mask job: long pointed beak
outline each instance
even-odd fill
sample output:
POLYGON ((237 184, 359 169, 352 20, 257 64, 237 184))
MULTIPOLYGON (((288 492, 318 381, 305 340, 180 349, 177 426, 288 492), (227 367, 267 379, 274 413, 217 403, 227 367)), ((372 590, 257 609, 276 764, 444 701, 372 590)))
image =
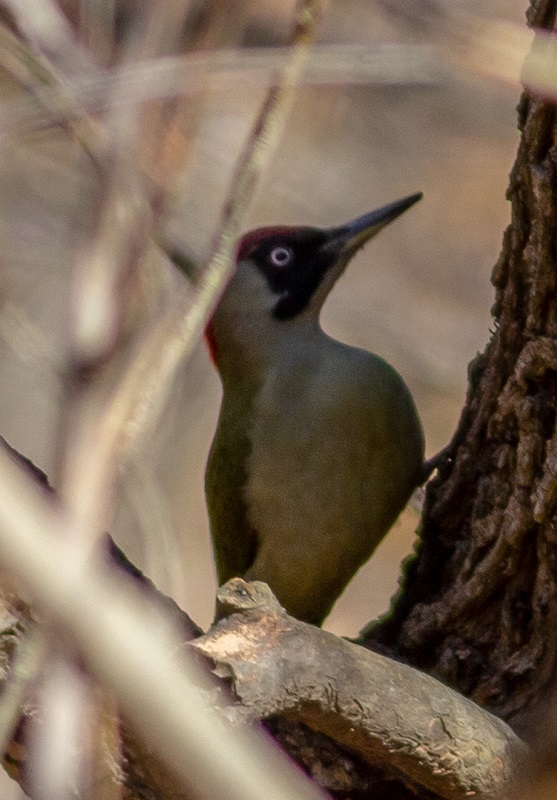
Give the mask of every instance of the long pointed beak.
POLYGON ((338 248, 339 256, 351 257, 364 244, 381 230, 422 198, 422 193, 420 192, 389 204, 362 216, 342 226, 330 230, 326 246, 338 248))

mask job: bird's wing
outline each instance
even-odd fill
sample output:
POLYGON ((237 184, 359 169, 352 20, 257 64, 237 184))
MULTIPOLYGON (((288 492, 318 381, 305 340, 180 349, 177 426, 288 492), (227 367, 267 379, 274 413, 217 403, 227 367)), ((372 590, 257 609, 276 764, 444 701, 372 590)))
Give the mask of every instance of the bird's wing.
POLYGON ((216 433, 210 452, 206 469, 205 484, 212 539, 219 585, 236 576, 243 576, 251 566, 255 558, 257 546, 257 538, 255 532, 249 525, 244 490, 247 478, 247 461, 250 450, 250 443, 247 434, 235 424, 236 417, 223 404, 216 433))

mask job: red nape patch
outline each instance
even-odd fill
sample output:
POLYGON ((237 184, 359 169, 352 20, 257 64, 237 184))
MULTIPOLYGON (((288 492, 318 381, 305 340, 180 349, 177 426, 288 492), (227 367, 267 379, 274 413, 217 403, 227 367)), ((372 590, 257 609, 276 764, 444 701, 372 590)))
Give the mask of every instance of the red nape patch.
POLYGON ((240 240, 237 247, 236 261, 246 258, 253 249, 262 241, 273 236, 290 235, 293 229, 292 226, 278 226, 274 227, 264 227, 253 230, 245 234, 240 240))
POLYGON ((217 347, 213 324, 211 320, 207 325, 205 329, 204 335, 208 350, 210 359, 214 366, 217 367, 217 347))

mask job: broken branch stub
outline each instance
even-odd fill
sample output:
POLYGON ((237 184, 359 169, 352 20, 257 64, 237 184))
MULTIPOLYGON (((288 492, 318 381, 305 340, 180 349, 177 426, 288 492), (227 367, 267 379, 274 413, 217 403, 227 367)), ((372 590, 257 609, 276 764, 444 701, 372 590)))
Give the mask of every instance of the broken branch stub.
POLYGON ((325 734, 372 766, 396 773, 410 784, 427 789, 448 800, 472 796, 479 800, 497 797, 512 776, 527 749, 505 723, 428 675, 288 616, 265 583, 233 579, 218 591, 217 620, 209 632, 190 645, 213 663, 216 675, 229 679, 239 704, 228 707, 227 715, 237 720, 261 720, 278 715, 297 721, 325 734))

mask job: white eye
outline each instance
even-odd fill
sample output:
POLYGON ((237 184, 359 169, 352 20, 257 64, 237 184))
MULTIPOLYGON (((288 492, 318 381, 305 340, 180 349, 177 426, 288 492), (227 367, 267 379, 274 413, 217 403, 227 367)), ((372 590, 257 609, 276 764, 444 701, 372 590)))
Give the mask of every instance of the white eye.
POLYGON ((271 251, 270 256, 270 260, 272 264, 278 267, 283 267, 290 263, 293 257, 293 253, 291 249, 287 247, 282 246, 278 246, 271 251))

